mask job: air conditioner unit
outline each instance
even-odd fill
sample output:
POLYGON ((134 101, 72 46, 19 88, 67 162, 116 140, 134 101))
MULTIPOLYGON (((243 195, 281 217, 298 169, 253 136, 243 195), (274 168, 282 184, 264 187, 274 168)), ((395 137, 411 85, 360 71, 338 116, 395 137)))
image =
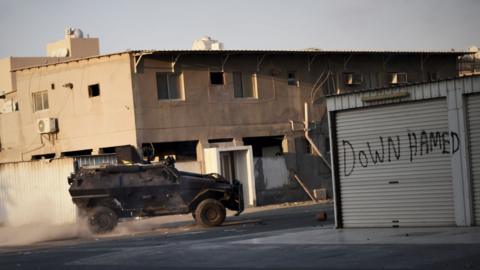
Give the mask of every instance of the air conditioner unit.
POLYGON ((40 118, 42 119, 37 119, 37 132, 41 134, 49 133, 53 133, 57 132, 57 126, 56 119, 54 118, 40 118))

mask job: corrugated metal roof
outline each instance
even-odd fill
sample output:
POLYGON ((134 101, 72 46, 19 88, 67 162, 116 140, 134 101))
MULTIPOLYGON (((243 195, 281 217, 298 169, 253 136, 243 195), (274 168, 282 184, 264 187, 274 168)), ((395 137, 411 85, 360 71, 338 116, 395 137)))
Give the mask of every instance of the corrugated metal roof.
POLYGON ((328 111, 335 111, 381 105, 398 103, 401 102, 428 99, 441 97, 445 97, 449 91, 460 91, 464 94, 468 94, 480 92, 480 74, 473 76, 464 76, 429 82, 417 83, 410 84, 392 87, 370 89, 335 95, 331 95, 327 97, 327 105, 328 111), (399 94, 407 94, 405 95, 397 95, 399 94))
POLYGON ((385 87, 371 88, 356 90, 354 90, 350 92, 341 93, 337 94, 331 94, 324 96, 327 98, 339 96, 351 95, 358 94, 375 91, 382 90, 392 89, 403 88, 412 86, 425 85, 433 83, 449 81, 468 78, 472 78, 474 79, 478 77, 480 77, 480 75, 470 75, 466 76, 458 76, 434 81, 416 82, 408 83, 404 84, 387 86, 385 87))
POLYGON ((292 50, 157 50, 151 49, 153 50, 130 50, 136 52, 143 52, 166 53, 176 53, 180 52, 189 53, 213 53, 211 54, 220 53, 277 53, 402 53, 400 54, 409 53, 415 54, 422 53, 436 53, 459 54, 467 54, 470 52, 462 51, 445 51, 425 50, 411 51, 391 50, 393 51, 385 50, 330 50, 314 49, 292 50))
POLYGON ((142 53, 154 55, 177 55, 181 54, 184 55, 188 54, 195 55, 213 55, 217 54, 221 55, 242 54, 281 54, 314 55, 350 54, 397 54, 401 55, 414 54, 427 54, 431 55, 435 54, 440 55, 451 55, 458 56, 467 54, 471 54, 471 52, 457 51, 387 51, 361 50, 357 51, 353 50, 321 50, 307 49, 305 50, 130 50, 101 55, 74 59, 47 64, 19 68, 17 69, 13 69, 10 71, 19 71, 27 69, 50 66, 98 58, 109 57, 116 55, 127 54, 140 54, 142 53))

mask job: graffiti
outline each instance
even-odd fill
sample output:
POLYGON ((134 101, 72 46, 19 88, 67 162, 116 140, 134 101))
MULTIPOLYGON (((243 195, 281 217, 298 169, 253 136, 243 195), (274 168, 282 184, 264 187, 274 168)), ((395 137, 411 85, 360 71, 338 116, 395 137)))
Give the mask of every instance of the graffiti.
POLYGON ((453 132, 443 132, 439 131, 429 132, 423 130, 420 132, 407 132, 403 142, 400 135, 389 136, 385 138, 381 136, 378 137, 378 147, 372 147, 372 142, 365 142, 366 149, 360 150, 347 140, 342 140, 343 156, 343 172, 344 176, 350 176, 358 166, 365 168, 374 165, 393 162, 401 159, 402 155, 401 149, 402 143, 406 144, 408 137, 408 148, 404 145, 404 149, 408 150, 409 159, 410 163, 414 163, 417 157, 426 156, 433 153, 446 154, 455 154, 459 149, 460 145, 460 141, 457 133, 453 132))

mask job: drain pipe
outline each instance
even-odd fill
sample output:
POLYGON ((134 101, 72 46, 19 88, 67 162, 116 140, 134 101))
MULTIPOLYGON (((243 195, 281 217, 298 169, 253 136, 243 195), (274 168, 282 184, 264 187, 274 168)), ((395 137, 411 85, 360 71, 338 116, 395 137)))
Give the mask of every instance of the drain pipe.
POLYGON ((331 167, 329 162, 328 161, 322 154, 317 147, 314 142, 311 138, 309 134, 308 108, 308 104, 306 101, 304 104, 304 132, 306 140, 310 143, 311 146, 314 151, 321 159, 330 171, 331 171, 331 167))

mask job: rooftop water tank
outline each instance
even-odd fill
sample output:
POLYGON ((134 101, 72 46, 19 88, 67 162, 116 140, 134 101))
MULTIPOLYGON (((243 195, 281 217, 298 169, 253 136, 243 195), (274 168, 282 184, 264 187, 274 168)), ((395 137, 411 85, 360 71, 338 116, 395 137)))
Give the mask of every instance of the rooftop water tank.
POLYGON ((192 46, 192 50, 223 50, 224 48, 223 43, 218 41, 219 40, 215 40, 208 36, 205 36, 201 38, 194 41, 192 46))

